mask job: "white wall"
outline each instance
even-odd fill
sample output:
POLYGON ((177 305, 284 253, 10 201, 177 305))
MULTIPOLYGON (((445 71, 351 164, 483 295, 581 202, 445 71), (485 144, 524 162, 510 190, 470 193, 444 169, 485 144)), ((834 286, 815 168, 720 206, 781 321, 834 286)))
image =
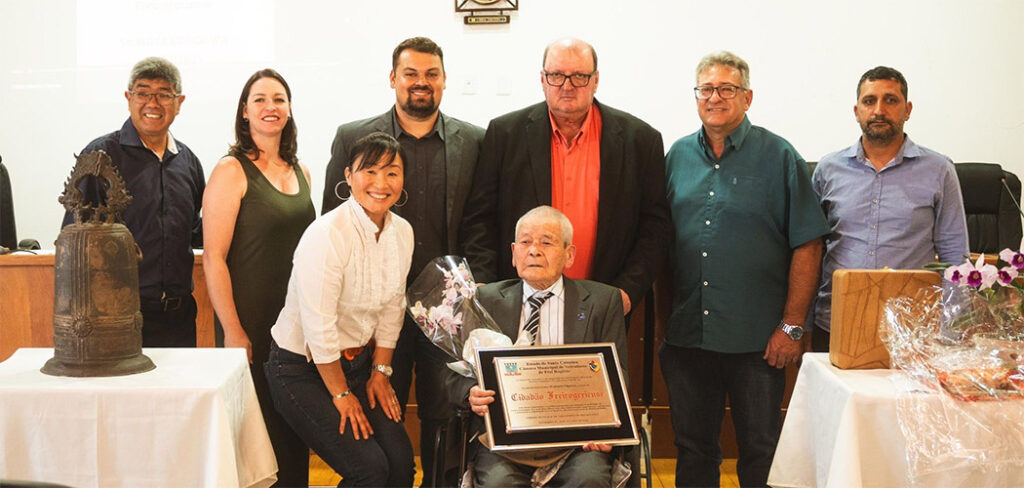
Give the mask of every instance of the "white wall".
POLYGON ((917 141, 959 160, 995 161, 1024 177, 1024 55, 1024 3, 1017 0, 888 0, 830 1, 814 0, 699 2, 675 0, 524 0, 508 26, 465 26, 450 0, 227 1, 223 0, 66 0, 44 1, 0 0, 0 154, 12 175, 19 238, 33 237, 51 248, 63 213, 57 201, 77 152, 93 138, 119 128, 128 115, 123 94, 131 64, 147 55, 163 55, 182 70, 186 100, 171 131, 199 155, 208 173, 232 140, 233 108, 246 77, 259 68, 274 67, 288 79, 294 93, 293 108, 299 127, 299 155, 314 174, 314 201, 319 208, 325 166, 336 125, 381 113, 394 101, 387 79, 391 50, 402 39, 416 35, 430 36, 445 49, 448 84, 442 107, 445 112, 484 126, 493 117, 542 99, 538 75, 543 47, 551 40, 570 35, 591 41, 600 56, 599 100, 642 117, 663 133, 667 145, 699 127, 692 93, 694 65, 702 55, 721 48, 734 51, 751 63, 754 94, 750 120, 788 138, 809 161, 853 142, 859 133, 852 115, 857 78, 868 68, 881 64, 897 67, 907 76, 914 110, 905 130, 917 141))

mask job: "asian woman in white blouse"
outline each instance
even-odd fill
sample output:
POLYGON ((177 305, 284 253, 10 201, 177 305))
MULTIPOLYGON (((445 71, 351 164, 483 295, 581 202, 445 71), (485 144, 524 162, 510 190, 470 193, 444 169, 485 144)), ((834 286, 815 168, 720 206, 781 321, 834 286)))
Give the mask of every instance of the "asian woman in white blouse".
POLYGON ((390 135, 375 132, 357 141, 353 149, 354 159, 344 171, 353 197, 313 222, 304 233, 296 249, 284 307, 271 331, 274 342, 265 370, 275 407, 305 442, 344 479, 339 486, 412 486, 414 474, 413 450, 402 421, 400 405, 390 384, 392 354, 403 324, 405 285, 414 245, 411 224, 390 211, 392 206, 408 197, 403 195, 404 159, 399 144, 390 135))

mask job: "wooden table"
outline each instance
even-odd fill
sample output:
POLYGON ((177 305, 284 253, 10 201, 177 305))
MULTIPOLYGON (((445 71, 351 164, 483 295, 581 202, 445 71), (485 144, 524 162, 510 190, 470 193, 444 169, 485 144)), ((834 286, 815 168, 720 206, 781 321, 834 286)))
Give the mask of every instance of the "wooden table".
MULTIPOLYGON (((53 324, 54 254, 52 249, 35 255, 24 253, 0 255, 0 361, 8 359, 18 347, 53 347, 53 324)), ((201 252, 197 250, 193 272, 194 296, 197 302, 197 347, 214 347, 213 325, 214 313, 207 293, 202 265, 201 252)))

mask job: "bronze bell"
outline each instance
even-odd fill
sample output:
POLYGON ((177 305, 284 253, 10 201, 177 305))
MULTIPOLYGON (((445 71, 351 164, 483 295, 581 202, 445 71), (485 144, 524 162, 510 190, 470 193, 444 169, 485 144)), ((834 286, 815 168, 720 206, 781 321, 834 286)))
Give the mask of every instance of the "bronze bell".
POLYGON ((54 356, 41 369, 42 373, 59 376, 95 377, 128 375, 152 370, 156 365, 142 353, 142 316, 140 310, 138 264, 141 259, 141 251, 127 227, 120 223, 120 213, 131 201, 123 181, 108 155, 101 150, 80 155, 59 199, 65 209, 74 216, 74 222, 62 228, 55 245, 54 336, 54 356), (93 176, 105 191, 105 203, 87 204, 80 187, 82 179, 93 176))

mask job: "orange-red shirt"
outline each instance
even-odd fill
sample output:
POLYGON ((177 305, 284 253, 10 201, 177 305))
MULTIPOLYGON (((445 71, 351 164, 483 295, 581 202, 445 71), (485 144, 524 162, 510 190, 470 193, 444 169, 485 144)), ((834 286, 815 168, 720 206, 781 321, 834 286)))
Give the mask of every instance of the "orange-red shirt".
POLYGON ((566 214, 573 226, 573 242, 577 248, 574 263, 563 271, 564 275, 574 279, 590 279, 592 275, 597 226, 600 176, 600 161, 601 115, 593 104, 579 132, 573 139, 570 145, 551 118, 552 206, 566 214))

